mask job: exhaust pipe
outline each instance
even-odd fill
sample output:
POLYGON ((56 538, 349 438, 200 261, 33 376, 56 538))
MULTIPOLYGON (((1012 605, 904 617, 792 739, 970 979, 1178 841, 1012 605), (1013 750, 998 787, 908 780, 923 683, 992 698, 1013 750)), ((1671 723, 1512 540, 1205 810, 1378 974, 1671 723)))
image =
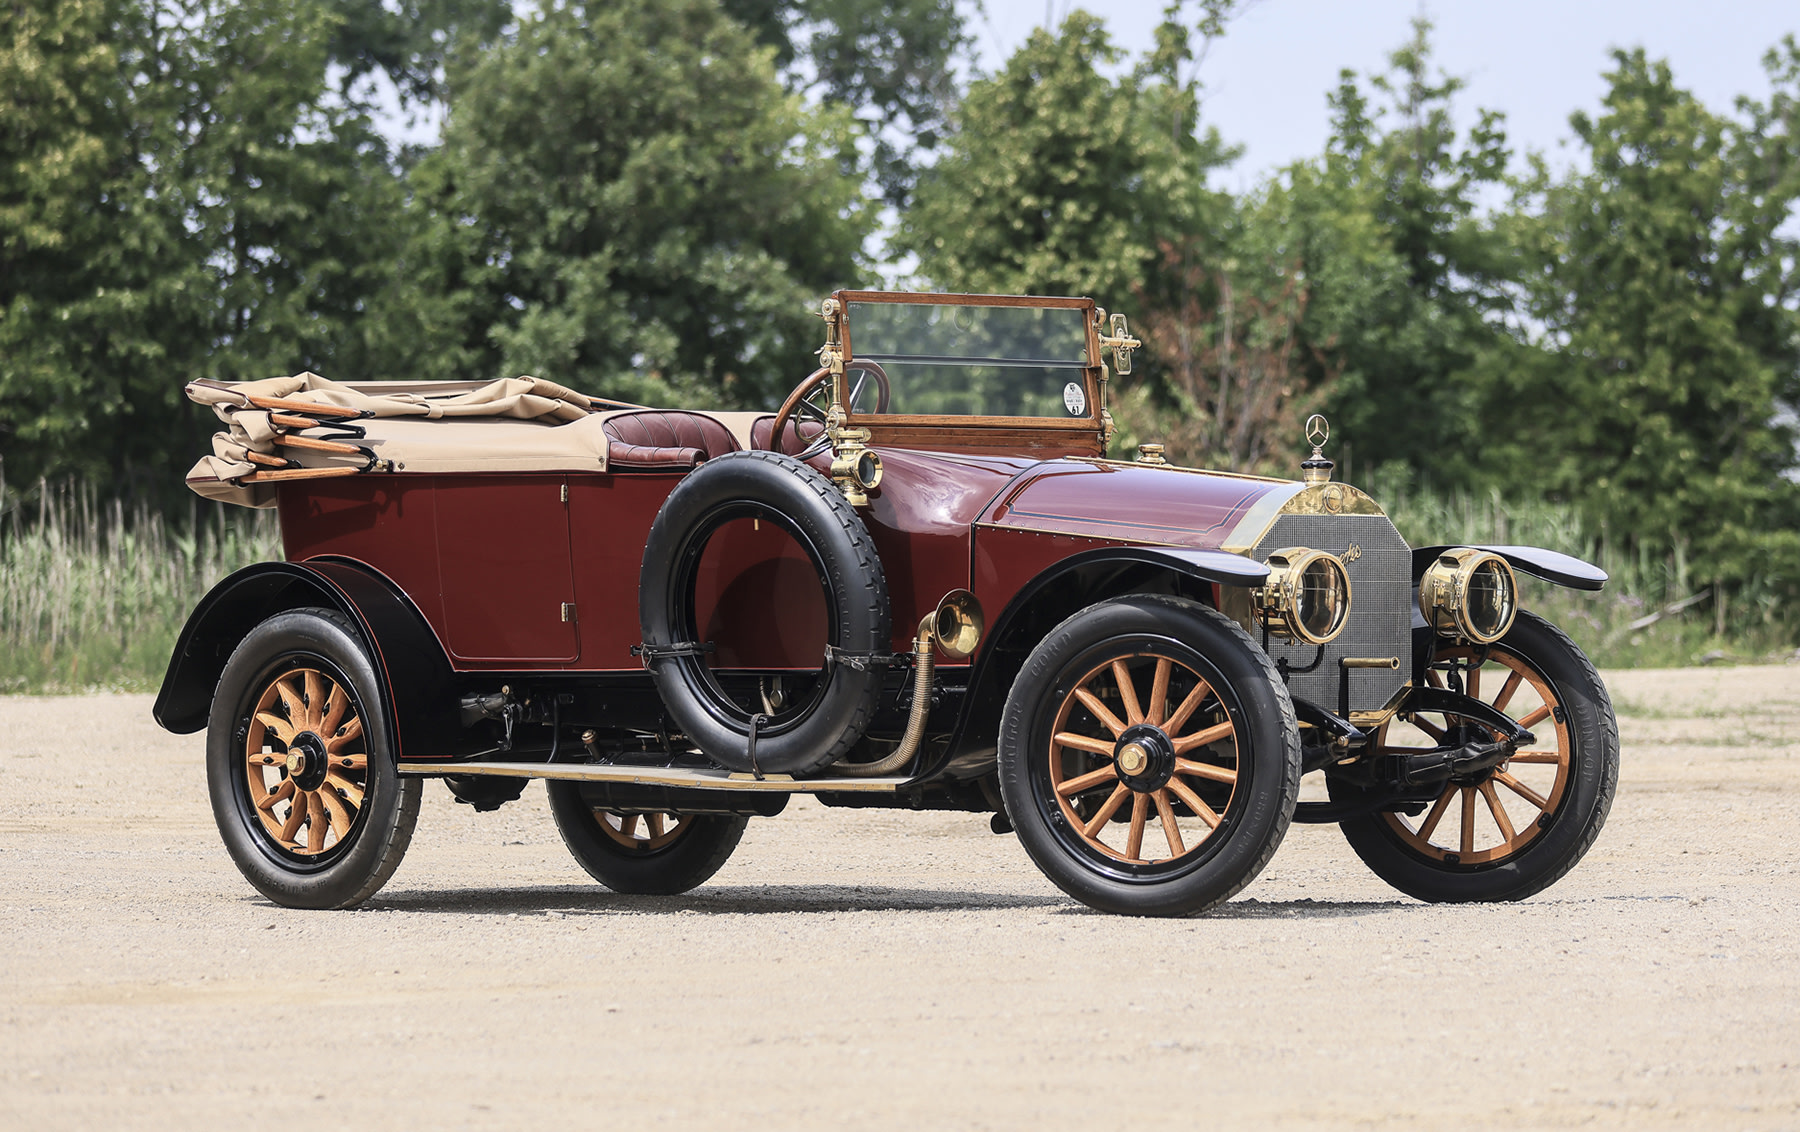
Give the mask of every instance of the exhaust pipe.
POLYGON ((898 747, 883 759, 868 763, 847 763, 840 760, 832 769, 845 777, 878 777, 892 774, 912 761, 920 746, 931 705, 936 652, 941 651, 950 659, 962 659, 971 655, 978 645, 984 629, 983 613, 977 599, 968 590, 955 590, 945 596, 935 611, 920 620, 914 644, 914 690, 907 727, 898 747))

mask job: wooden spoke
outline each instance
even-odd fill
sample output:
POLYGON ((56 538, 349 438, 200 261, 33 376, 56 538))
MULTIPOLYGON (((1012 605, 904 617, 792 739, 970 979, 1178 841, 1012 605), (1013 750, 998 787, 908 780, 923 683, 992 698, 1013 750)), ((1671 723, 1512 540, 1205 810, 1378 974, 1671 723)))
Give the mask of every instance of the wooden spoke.
POLYGON ((1436 669, 1427 669, 1426 674, 1428 682, 1435 687, 1441 689, 1446 687, 1442 673, 1436 669))
POLYGON ((365 770, 367 766, 367 755, 360 753, 352 754, 337 754, 329 756, 332 770, 345 771, 356 771, 365 770))
MULTIPOLYGON (((1538 820, 1523 821, 1507 811, 1501 786, 1545 813, 1555 812, 1573 776, 1570 728, 1559 722, 1553 727, 1535 731, 1539 738, 1531 749, 1516 751, 1507 762, 1473 782, 1448 784, 1418 826, 1397 812, 1386 812, 1381 818, 1397 838, 1413 852, 1429 860, 1466 865, 1502 862, 1515 856, 1538 837, 1543 829, 1538 820), (1446 833, 1438 844, 1432 842, 1457 800, 1462 824, 1457 837, 1446 833), (1478 793, 1499 836, 1476 834, 1478 793), (1515 776, 1515 765, 1550 768, 1536 773, 1530 785, 1515 776)), ((1466 689, 1471 698, 1481 698, 1484 686, 1495 693, 1490 706, 1509 715, 1520 712, 1519 725, 1531 729, 1553 716, 1558 700, 1547 679, 1527 661, 1499 646, 1481 652, 1468 645, 1439 641, 1429 669, 1434 685, 1445 686, 1438 678, 1448 666, 1466 665, 1466 689), (1522 689, 1534 694, 1523 706, 1514 707, 1522 689)), ((1415 716, 1408 720, 1442 746, 1452 725, 1464 724, 1464 717, 1438 712, 1431 714, 1447 717, 1443 728, 1415 716)), ((1384 725, 1377 738, 1378 750, 1403 755, 1419 751, 1387 745, 1388 725, 1384 725)))
POLYGON ((1541 811, 1548 811, 1550 805, 1548 800, 1510 774, 1504 771, 1496 771, 1493 778, 1501 783, 1531 803, 1541 811))
POLYGON ((1053 739, 1054 744, 1109 757, 1113 756, 1116 744, 1105 740, 1095 739, 1072 732, 1058 732, 1053 739))
POLYGON ((1523 680, 1522 674, 1517 671, 1511 671, 1492 705, 1498 711, 1504 712, 1523 680))
MULTIPOLYGON (((271 814, 274 806, 280 802, 289 798, 294 794, 296 788, 292 778, 283 778, 273 791, 256 801, 257 808, 271 814)), ((253 781, 253 790, 256 785, 253 781)))
POLYGON ((324 850, 328 827, 328 822, 323 800, 320 792, 313 792, 308 795, 308 851, 315 854, 324 850))
POLYGON ((1446 731, 1414 715, 1410 721, 1413 725, 1430 736, 1440 744, 1446 740, 1446 731))
POLYGON ((1138 793, 1134 796, 1131 816, 1129 826, 1125 856, 1134 861, 1141 860, 1142 843, 1150 801, 1149 794, 1138 793))
POLYGON ((665 831, 665 822, 664 815, 660 813, 650 813, 647 817, 651 841, 662 837, 665 831))
POLYGON ((1198 747, 1203 747, 1233 734, 1235 726, 1228 720, 1221 723, 1174 740, 1174 750, 1181 755, 1198 747))
POLYGON ((1177 757, 1175 765, 1176 773, 1228 784, 1235 784, 1237 777, 1237 771, 1177 757))
POLYGON ((1519 726, 1528 729, 1534 726, 1550 716, 1552 711, 1552 706, 1546 703, 1533 710, 1518 720, 1519 726))
POLYGON ((1417 836, 1428 843, 1448 808, 1451 800, 1456 791, 1454 787, 1446 787, 1418 829, 1417 836))
POLYGON ((1158 790, 1152 796, 1169 846, 1171 858, 1178 857, 1184 854, 1186 850, 1180 834, 1173 810, 1169 802, 1167 790, 1158 790))
POLYGON ((1216 828, 1220 821, 1220 816, 1189 787, 1178 779, 1172 778, 1167 785, 1167 789, 1172 792, 1186 804, 1210 828, 1216 828))
POLYGON ((1201 705, 1211 692, 1210 686, 1203 680, 1199 680, 1196 685, 1171 716, 1161 725, 1164 731, 1171 734, 1179 732, 1191 716, 1201 705))
POLYGON ((1466 786, 1461 788, 1462 803, 1461 812, 1461 852, 1466 855, 1474 852, 1475 791, 1471 788, 1466 786))
POLYGON ((1095 696, 1085 688, 1077 688, 1074 693, 1077 699, 1105 726, 1117 737, 1121 735, 1128 725, 1121 721, 1095 696))
POLYGON ((1113 765, 1109 764, 1098 769, 1064 781, 1055 787, 1056 793, 1063 797, 1070 797, 1104 783, 1117 780, 1117 772, 1113 765))
POLYGON ((1127 722, 1132 725, 1143 723, 1145 718, 1139 702, 1133 680, 1123 659, 1112 661, 1112 672, 1119 689, 1122 703, 1127 715, 1127 722))
POLYGON ((1167 658, 1158 656, 1154 672, 1150 702, 1146 710, 1146 720, 1153 724, 1161 724, 1167 709, 1167 698, 1169 681, 1172 673, 1173 662, 1167 658))
POLYGON ((352 804, 360 808, 364 801, 364 789, 335 770, 328 773, 326 780, 327 787, 341 790, 344 797, 352 804))
POLYGON ((1536 764, 1555 764, 1560 763, 1561 757, 1557 752, 1537 750, 1516 751, 1511 757, 1509 761, 1514 762, 1536 764))
POLYGON ((306 710, 300 690, 291 686, 288 678, 276 680, 274 687, 284 706, 289 718, 297 728, 305 726, 306 710))
POLYGON ((1111 819, 1131 792, 1124 784, 1120 783, 1102 806, 1083 828, 1084 835, 1091 840, 1111 819))
MULTIPOLYGON (((259 711, 255 713, 256 721, 275 734, 282 743, 290 745, 298 734, 298 730, 292 723, 271 712, 259 711)), ((260 754, 252 754, 252 758, 260 757, 260 754)))
POLYGON ((303 674, 304 689, 306 704, 306 716, 304 727, 317 730, 322 719, 325 695, 323 678, 320 673, 312 669, 306 669, 303 674))
POLYGON ((334 735, 341 724, 344 716, 350 706, 348 697, 340 686, 334 682, 325 703, 322 718, 319 725, 319 733, 328 738, 334 735))
POLYGON ((1479 789, 1486 801, 1489 810, 1502 835, 1503 840, 1509 843, 1515 839, 1516 835, 1508 817, 1496 794, 1492 780, 1481 782, 1479 789))
POLYGON ((341 797, 329 789, 319 791, 317 795, 321 800, 329 819, 330 827, 337 835, 340 841, 346 836, 352 823, 352 813, 341 797))
POLYGON ((639 818, 638 814, 627 814, 621 816, 620 833, 627 839, 635 839, 639 818))
POLYGON ((289 813, 280 830, 279 835, 282 841, 291 845, 296 844, 295 838, 307 815, 308 809, 307 796, 303 793, 297 793, 292 796, 289 813))
POLYGON ((339 734, 325 738, 328 752, 335 754, 361 737, 363 733, 362 721, 360 717, 352 717, 347 724, 343 725, 339 734))

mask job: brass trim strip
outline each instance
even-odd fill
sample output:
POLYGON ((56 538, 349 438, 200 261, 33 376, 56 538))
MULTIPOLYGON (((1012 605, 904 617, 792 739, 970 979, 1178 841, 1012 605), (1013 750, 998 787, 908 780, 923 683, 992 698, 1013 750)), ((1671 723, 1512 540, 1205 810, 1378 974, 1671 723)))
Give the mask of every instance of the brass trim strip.
POLYGON ((1226 537, 1219 549, 1240 554, 1249 554, 1267 534, 1280 516, 1290 514, 1343 515, 1368 515, 1385 516, 1386 512, 1367 494, 1347 484, 1332 482, 1317 484, 1293 482, 1289 491, 1273 489, 1256 502, 1226 537))
POLYGON ((402 761, 398 769, 403 774, 436 777, 470 775, 625 783, 671 787, 783 793, 851 792, 887 793, 910 781, 909 777, 795 779, 787 775, 767 775, 763 778, 717 770, 566 763, 546 764, 481 761, 452 763, 402 761))

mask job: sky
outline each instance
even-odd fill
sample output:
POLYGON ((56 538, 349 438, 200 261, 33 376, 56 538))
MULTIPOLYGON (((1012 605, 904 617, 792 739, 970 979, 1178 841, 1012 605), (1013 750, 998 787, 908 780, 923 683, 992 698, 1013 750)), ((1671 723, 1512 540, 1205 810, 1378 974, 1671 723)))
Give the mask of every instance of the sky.
MULTIPOLYGON (((1716 111, 1728 111, 1738 94, 1765 98, 1769 88, 1759 60, 1786 33, 1800 38, 1800 3, 1732 0, 1708 3, 1655 0, 1508 0, 1504 3, 1446 0, 1257 0, 1213 45, 1199 73, 1205 89, 1202 115, 1229 141, 1244 147, 1244 155, 1221 179, 1223 185, 1242 190, 1286 163, 1322 152, 1328 128, 1326 98, 1344 67, 1365 73, 1385 69, 1386 55, 1410 36, 1410 21, 1421 13, 1433 22, 1436 65, 1468 82, 1458 101, 1458 118, 1467 125, 1481 107, 1505 112, 1514 150, 1537 149, 1559 167, 1570 163, 1568 116, 1577 109, 1595 110, 1604 94, 1611 49, 1640 46, 1670 62, 1676 80, 1716 111)), ((1147 49, 1165 4, 1158 0, 985 0, 985 12, 970 19, 982 68, 993 71, 1036 29, 1080 6, 1104 18, 1117 44, 1136 53, 1147 49)))

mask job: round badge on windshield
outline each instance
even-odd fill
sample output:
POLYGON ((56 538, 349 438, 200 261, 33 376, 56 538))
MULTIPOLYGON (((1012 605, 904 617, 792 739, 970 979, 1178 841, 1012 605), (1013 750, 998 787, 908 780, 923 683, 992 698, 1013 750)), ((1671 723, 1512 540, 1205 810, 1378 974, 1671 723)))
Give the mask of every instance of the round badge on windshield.
POLYGON ((1066 409, 1071 416, 1084 416, 1086 409, 1086 400, 1084 387, 1080 383, 1072 382, 1065 385, 1064 394, 1064 401, 1066 409))

